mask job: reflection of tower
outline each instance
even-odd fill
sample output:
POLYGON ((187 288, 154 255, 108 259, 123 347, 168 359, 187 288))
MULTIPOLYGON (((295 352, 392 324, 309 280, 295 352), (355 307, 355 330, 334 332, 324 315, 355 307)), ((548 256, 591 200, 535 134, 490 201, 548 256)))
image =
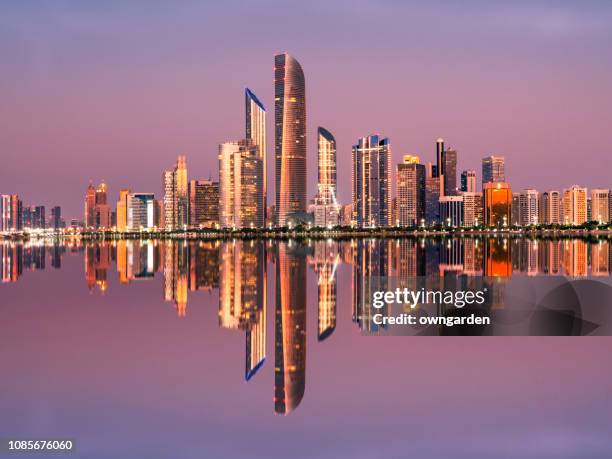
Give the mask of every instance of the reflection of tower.
POLYGON ((484 246, 485 250, 484 263, 484 276, 491 277, 512 277, 511 247, 508 243, 508 239, 495 238, 491 238, 486 241, 484 246))
POLYGON ((601 240, 596 243, 591 245, 591 271, 593 276, 605 276, 609 275, 609 261, 610 257, 609 242, 601 240))
POLYGON ((265 246, 263 241, 250 241, 235 240, 222 243, 220 250, 219 268, 220 272, 219 293, 219 326, 227 328, 244 330, 246 334, 245 380, 250 380, 264 363, 266 355, 266 267, 265 246))
POLYGON ((174 302, 177 311, 177 315, 181 317, 186 315, 188 288, 187 274, 189 265, 188 260, 188 252, 186 244, 182 241, 166 241, 164 251, 164 300, 168 302, 174 302))
POLYGON ((292 247, 292 241, 288 243, 280 242, 278 248, 278 260, 276 266, 275 346, 275 412, 281 414, 288 414, 294 410, 302 400, 305 389, 306 343, 306 292, 304 288, 306 284, 306 263, 305 254, 301 253, 299 248, 292 247))
POLYGON ((340 256, 338 252, 338 244, 326 241, 315 241, 314 270, 318 277, 318 340, 322 341, 332 334, 336 326, 336 273, 337 267, 340 261, 340 256))
POLYGON ((2 244, 0 247, 1 262, 2 262, 1 268, 2 282, 16 282, 21 275, 23 270, 23 246, 20 244, 2 244))
POLYGON ((191 291, 200 290, 209 290, 219 288, 219 245, 218 241, 212 242, 205 242, 201 241, 199 242, 190 244, 189 249, 190 254, 189 257, 190 264, 189 275, 189 288, 191 291))
POLYGON ((561 260, 561 241, 555 240, 545 240, 540 243, 540 247, 538 255, 540 259, 540 265, 543 274, 556 275, 560 274, 561 260))
POLYGON ((105 292, 107 288, 107 271, 110 266, 111 254, 111 246, 107 244, 96 244, 86 246, 85 251, 85 263, 86 279, 87 285, 90 290, 95 286, 97 286, 101 292, 105 292))
POLYGON ((588 263, 587 256, 587 244, 585 241, 578 239, 574 239, 570 240, 565 240, 563 244, 563 255, 565 275, 572 277, 586 277, 588 269, 587 267, 588 263))
POLYGON ((374 313, 386 314, 387 305, 380 309, 373 309, 371 302, 374 290, 386 290, 387 281, 381 278, 387 277, 391 271, 390 241, 377 239, 359 239, 355 242, 355 252, 352 272, 353 282, 353 320, 358 323, 360 329, 370 332, 378 331, 378 325, 373 323, 372 318, 374 313))
POLYGON ((482 275, 482 240, 469 238, 464 240, 464 274, 471 276, 482 275))

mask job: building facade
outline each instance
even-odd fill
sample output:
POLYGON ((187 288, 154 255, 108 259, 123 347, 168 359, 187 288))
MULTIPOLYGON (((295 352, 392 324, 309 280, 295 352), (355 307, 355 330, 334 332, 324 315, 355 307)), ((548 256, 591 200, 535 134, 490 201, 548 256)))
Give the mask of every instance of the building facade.
POLYGON ((604 224, 610 222, 610 217, 609 212, 610 204, 609 200, 610 190, 608 189, 591 189, 591 221, 595 221, 600 224, 604 224))
POLYGON ((505 170, 505 161, 504 157, 496 156, 491 155, 482 159, 482 176, 483 190, 485 184, 493 182, 496 183, 498 182, 503 183, 506 181, 505 170))
POLYGON ((499 228, 508 226, 510 224, 512 215, 512 192, 510 184, 499 182, 495 183, 487 182, 484 186, 483 192, 484 196, 484 223, 486 226, 499 228))
POLYGON ((519 222, 521 226, 536 225, 540 223, 539 214, 539 193, 533 189, 525 189, 519 195, 519 222))
MULTIPOLYGON (((263 171, 262 175, 263 183, 263 191, 264 209, 267 209, 267 152, 266 129, 266 111, 264 106, 254 93, 246 87, 245 92, 245 107, 246 117, 245 115, 246 125, 245 138, 252 140, 254 144, 258 146, 259 156, 263 165, 263 171)), ((264 212, 264 227, 266 217, 264 212)), ((210 222, 210 217, 205 222, 210 222)))
POLYGON ((219 224, 219 182, 214 182, 210 180, 191 180, 188 187, 189 203, 189 226, 193 228, 216 228, 219 224))
POLYGON ((128 231, 136 231, 153 229, 155 226, 155 199, 153 193, 130 193, 127 197, 127 222, 126 226, 128 231))
POLYGON ((568 189, 564 190, 563 203, 563 216, 564 220, 563 223, 567 225, 581 225, 587 222, 587 189, 574 184, 573 186, 568 189))
POLYGON ((463 192, 476 193, 476 170, 464 170, 461 174, 461 191, 463 192))
POLYGON ((551 190, 542 193, 540 199, 540 210, 539 215, 541 223, 549 225, 557 225, 562 223, 561 214, 561 196, 559 191, 551 190))
POLYGON ((171 230, 184 229, 188 224, 188 185, 186 160, 185 156, 178 156, 174 169, 170 170, 164 171, 163 176, 164 202, 164 229, 171 230))

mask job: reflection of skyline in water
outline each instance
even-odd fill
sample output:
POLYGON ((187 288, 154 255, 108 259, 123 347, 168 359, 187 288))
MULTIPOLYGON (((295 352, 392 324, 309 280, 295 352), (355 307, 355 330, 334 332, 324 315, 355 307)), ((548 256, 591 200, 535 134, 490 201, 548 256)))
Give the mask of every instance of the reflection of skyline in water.
POLYGON ((344 241, 320 240, 300 241, 231 240, 227 241, 144 241, 134 240, 82 244, 0 243, 1 282, 17 282, 25 272, 61 268, 62 258, 69 254, 82 255, 86 286, 93 292, 105 293, 109 287, 108 279, 116 273, 120 285, 162 279, 162 299, 174 306, 178 317, 188 317, 189 292, 219 290, 218 326, 244 334, 244 378, 248 382, 262 371, 273 371, 266 367, 267 325, 268 314, 273 314, 274 346, 274 411, 280 414, 288 414, 300 404, 306 388, 306 277, 310 266, 317 282, 317 329, 312 331, 320 343, 333 338, 336 327, 338 295, 345 303, 351 302, 353 323, 363 331, 373 332, 371 318, 373 311, 366 299, 370 298, 372 285, 363 280, 372 277, 396 276, 400 287, 415 289, 420 287, 418 278, 424 279, 428 290, 460 285, 469 286, 470 278, 485 276, 492 285, 492 309, 504 309, 505 285, 510 276, 558 275, 579 278, 590 276, 609 276, 612 257, 609 240, 589 241, 578 239, 543 240, 490 238, 440 239, 371 239, 344 241), (274 264, 274 308, 268 312, 266 298, 268 264, 274 264), (351 273, 351 288, 338 289, 336 273, 341 265, 347 265, 351 273))

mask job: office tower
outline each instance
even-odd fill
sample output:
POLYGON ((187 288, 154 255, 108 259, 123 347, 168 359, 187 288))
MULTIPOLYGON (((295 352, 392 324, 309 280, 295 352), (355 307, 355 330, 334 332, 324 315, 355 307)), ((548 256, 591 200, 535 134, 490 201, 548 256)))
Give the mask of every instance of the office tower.
POLYGON ((564 190, 563 204, 564 210, 563 214, 564 216, 564 224, 569 225, 580 225, 586 223, 587 219, 587 189, 574 184, 573 186, 568 189, 564 190))
POLYGON ((22 223, 24 228, 33 228, 33 215, 35 211, 35 207, 27 206, 23 207, 22 208, 22 223))
POLYGON ((403 162, 397 165, 397 172, 396 176, 397 184, 397 222, 392 222, 404 226, 416 226, 421 225, 425 222, 426 210, 426 173, 425 166, 419 163, 419 156, 404 155, 403 162))
POLYGON ((185 156, 179 155, 174 169, 164 171, 163 176, 164 202, 164 229, 171 230, 184 229, 188 223, 188 194, 187 171, 186 160, 185 156))
POLYGON ((85 201, 84 222, 84 227, 87 229, 93 229, 95 226, 95 217, 96 195, 96 190, 90 181, 87 188, 86 193, 85 201))
POLYGON ((352 187, 353 219, 359 227, 374 227, 387 226, 391 223, 389 220, 391 208, 391 146, 388 138, 381 138, 377 135, 371 135, 359 139, 357 144, 352 147, 352 187))
POLYGON ((433 177, 438 177, 442 175, 443 167, 444 143, 444 139, 439 137, 436 141, 436 164, 432 171, 433 177))
POLYGON ((441 179, 443 182, 443 196, 452 196, 457 194, 457 179, 456 175, 457 159, 457 152, 453 149, 445 149, 443 152, 443 157, 441 179))
POLYGON ((219 211, 220 227, 225 228, 263 228, 264 222, 263 177, 263 165, 257 147, 250 138, 245 140, 225 142, 219 146, 219 211))
POLYGON ((610 206, 609 199, 610 189, 591 189, 591 221, 595 221, 601 224, 608 223, 610 219, 609 216, 609 210, 610 206))
POLYGON ((21 231, 23 228, 23 213, 22 202, 17 195, 1 195, 0 204, 0 230, 8 232, 9 231, 21 231))
POLYGON ((510 184, 500 182, 496 183, 486 182, 483 190, 484 198, 484 222, 485 226, 496 227, 506 226, 510 224, 510 220, 512 215, 512 192, 510 184))
POLYGON ((483 225, 483 194, 479 192, 462 192, 463 202, 463 226, 469 227, 483 225))
POLYGON ((189 226, 193 228, 215 228, 219 223, 219 182, 214 182, 210 180, 190 180, 188 188, 189 204, 189 226))
POLYGON ((126 226, 128 231, 137 231, 151 229, 155 226, 155 213, 154 209, 155 205, 154 193, 129 193, 127 197, 127 219, 126 226))
POLYGON ((126 231, 127 227, 127 216, 128 200, 128 196, 130 193, 130 189, 121 189, 119 193, 119 199, 117 203, 116 212, 116 230, 120 232, 126 231))
POLYGON ((533 189, 525 189, 519 195, 519 225, 524 226, 535 225, 539 224, 539 193, 533 189))
POLYGON ((449 196, 441 196, 439 200, 440 212, 440 220, 443 225, 453 227, 459 227, 464 225, 463 221, 464 207, 463 196, 449 196))
POLYGON ((542 193, 540 200, 540 210, 539 212, 540 222, 544 224, 553 225, 559 224, 562 222, 561 215, 561 204, 560 193, 557 191, 547 191, 542 193))
POLYGON ((461 191, 465 192, 476 193, 476 170, 464 170, 461 174, 461 191))
POLYGON ((303 398, 305 389, 306 363, 306 351, 307 297, 305 288, 307 275, 306 257, 301 246, 291 247, 287 242, 278 242, 278 259, 276 265, 275 343, 275 365, 274 408, 276 413, 286 415, 295 410, 303 398))
POLYGON ((35 206, 31 208, 30 227, 36 229, 43 229, 46 227, 45 210, 45 206, 35 206))
POLYGON ((439 213, 440 183, 440 177, 435 175, 437 167, 428 162, 426 170, 426 221, 428 225, 435 225, 440 222, 439 213))
POLYGON ((165 217, 163 199, 156 199, 154 203, 154 214, 155 226, 159 229, 164 229, 165 217))
POLYGON ((512 205, 511 220, 510 224, 516 226, 520 225, 520 193, 513 193, 512 196, 512 205))
POLYGON ((496 156, 490 156, 482 159, 482 176, 483 188, 486 183, 490 183, 505 182, 505 161, 504 157, 496 156))
POLYGON ((285 52, 275 56, 275 170, 276 192, 276 209, 278 221, 278 226, 286 226, 288 217, 294 214, 302 214, 306 212, 307 204, 306 175, 306 114, 305 83, 304 74, 298 61, 285 52))
POLYGON ((264 227, 266 222, 265 210, 267 207, 267 153, 266 130, 266 111, 262 103, 250 89, 246 88, 245 91, 246 131, 245 138, 252 140, 254 144, 258 146, 259 156, 263 165, 263 170, 262 174, 263 182, 264 227))
POLYGON ((54 230, 58 230, 62 227, 61 208, 60 206, 54 206, 51 210, 51 226, 54 230))
POLYGON ((336 176, 336 141, 332 134, 324 128, 318 127, 318 177, 317 194, 315 198, 314 211, 314 220, 315 226, 324 227, 332 227, 340 224, 340 212, 341 210, 336 198, 337 183, 336 176))
POLYGON ((89 230, 96 229, 103 229, 111 227, 111 221, 110 208, 107 202, 107 189, 106 185, 103 181, 96 189, 90 182, 86 192, 84 219, 84 227, 89 230))

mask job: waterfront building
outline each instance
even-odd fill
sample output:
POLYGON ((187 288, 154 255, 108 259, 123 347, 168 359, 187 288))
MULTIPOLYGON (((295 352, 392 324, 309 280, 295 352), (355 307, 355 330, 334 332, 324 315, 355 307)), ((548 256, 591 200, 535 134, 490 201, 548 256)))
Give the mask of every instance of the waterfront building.
POLYGON ((483 190, 484 198, 484 222, 485 226, 494 227, 504 227, 509 225, 512 217, 512 209, 513 197, 510 184, 499 182, 495 183, 491 182, 486 182, 483 190))
POLYGON ((564 210, 563 214, 564 220, 563 224, 570 225, 581 225, 587 222, 587 189, 574 184, 568 189, 564 190, 563 204, 564 210))
POLYGON ((476 193, 476 170, 464 170, 461 174, 461 191, 463 192, 476 193))
POLYGON ((163 176, 164 202, 164 228, 168 230, 185 229, 188 223, 188 186, 186 157, 178 155, 175 167, 171 170, 164 171, 163 176))
POLYGON ((425 166, 421 164, 418 156, 405 155, 402 163, 397 164, 397 172, 396 176, 397 184, 397 223, 401 226, 410 226, 415 227, 424 223, 426 214, 426 173, 425 166))

